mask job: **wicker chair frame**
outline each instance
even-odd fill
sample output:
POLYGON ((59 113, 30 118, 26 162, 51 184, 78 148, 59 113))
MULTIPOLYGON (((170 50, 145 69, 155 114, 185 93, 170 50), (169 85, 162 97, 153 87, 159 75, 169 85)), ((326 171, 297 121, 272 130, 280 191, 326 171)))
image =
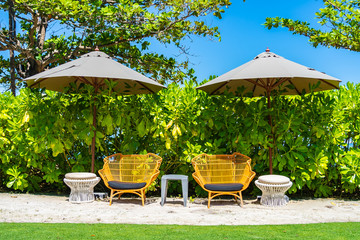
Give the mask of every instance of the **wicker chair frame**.
POLYGON ((252 181, 256 174, 255 172, 251 170, 251 158, 239 153, 235 153, 231 155, 211 155, 203 154, 199 155, 192 159, 192 164, 195 171, 192 175, 196 181, 204 190, 208 192, 208 208, 210 208, 210 203, 211 199, 221 195, 229 195, 234 196, 236 201, 239 199, 241 200, 241 208, 243 205, 242 192, 248 187, 251 181, 252 181), (216 191, 210 190, 205 187, 206 184, 236 184, 236 183, 244 185, 241 190, 233 191, 216 191))
POLYGON ((142 205, 143 207, 146 199, 145 191, 158 176, 160 172, 159 170, 162 160, 162 158, 157 155, 150 153, 143 155, 123 155, 119 153, 104 158, 104 165, 102 169, 98 171, 106 186, 111 190, 110 197, 110 204, 111 206, 113 197, 118 196, 118 200, 125 193, 130 193, 135 194, 141 197, 142 201, 142 205), (126 183, 137 183, 146 182, 145 186, 140 188, 134 189, 116 189, 109 186, 109 181, 118 181, 126 183))

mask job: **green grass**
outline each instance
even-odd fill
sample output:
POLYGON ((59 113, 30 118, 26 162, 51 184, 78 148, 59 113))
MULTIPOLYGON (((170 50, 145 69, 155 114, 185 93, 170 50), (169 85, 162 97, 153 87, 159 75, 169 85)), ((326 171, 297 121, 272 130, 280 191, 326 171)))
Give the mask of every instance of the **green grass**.
POLYGON ((14 239, 94 239, 114 239, 118 240, 123 239, 189 239, 204 239, 208 240, 215 239, 311 239, 360 239, 360 222, 355 223, 332 223, 310 224, 288 225, 271 225, 249 226, 193 226, 171 225, 143 225, 121 224, 74 224, 26 223, 0 223, 0 239, 5 239, 9 240, 14 239))

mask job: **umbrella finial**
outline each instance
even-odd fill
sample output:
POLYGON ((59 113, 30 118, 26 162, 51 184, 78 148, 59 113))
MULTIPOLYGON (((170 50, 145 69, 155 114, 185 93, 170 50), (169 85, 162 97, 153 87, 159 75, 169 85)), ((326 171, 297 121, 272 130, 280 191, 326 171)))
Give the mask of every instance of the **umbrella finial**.
POLYGON ((266 52, 270 52, 270 50, 267 46, 266 52))
POLYGON ((99 51, 98 45, 97 47, 96 45, 95 51, 99 51))

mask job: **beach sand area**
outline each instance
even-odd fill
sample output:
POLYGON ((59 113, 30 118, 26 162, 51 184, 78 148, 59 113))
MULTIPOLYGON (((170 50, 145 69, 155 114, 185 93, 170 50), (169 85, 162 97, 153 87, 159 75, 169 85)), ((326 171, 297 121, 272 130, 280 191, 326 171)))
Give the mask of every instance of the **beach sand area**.
POLYGON ((269 207, 261 205, 256 199, 244 200, 244 206, 240 207, 234 200, 228 200, 214 199, 211 203, 211 208, 207 209, 207 199, 196 199, 188 203, 188 207, 184 207, 181 198, 168 198, 164 206, 160 206, 160 197, 147 198, 145 206, 141 206, 141 198, 124 198, 114 200, 111 207, 107 199, 97 200, 93 202, 76 204, 68 202, 68 196, 0 193, 0 222, 31 222, 54 223, 116 223, 139 224, 168 224, 191 225, 248 225, 299 224, 333 222, 360 222, 360 201, 352 201, 333 199, 327 199, 291 200, 287 205, 279 207, 269 207))

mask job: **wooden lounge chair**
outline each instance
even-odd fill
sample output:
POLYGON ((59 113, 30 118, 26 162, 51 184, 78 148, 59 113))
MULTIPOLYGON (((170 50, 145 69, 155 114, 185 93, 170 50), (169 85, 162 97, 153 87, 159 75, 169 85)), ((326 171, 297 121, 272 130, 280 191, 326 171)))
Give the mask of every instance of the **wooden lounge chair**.
POLYGON ((143 206, 144 206, 145 196, 145 191, 158 176, 160 172, 159 168, 161 164, 162 158, 152 153, 149 153, 145 155, 128 155, 116 154, 109 156, 104 159, 104 164, 103 169, 99 170, 99 173, 105 184, 111 191, 110 198, 110 205, 112 204, 112 200, 114 196, 118 195, 118 199, 123 193, 131 193, 136 194, 141 197, 143 206))
POLYGON ((195 171, 192 175, 196 181, 204 190, 208 192, 208 208, 210 208, 210 203, 211 199, 220 195, 231 195, 235 197, 235 199, 240 198, 241 202, 241 206, 243 206, 242 192, 247 188, 254 177, 256 173, 251 170, 250 164, 252 159, 239 153, 235 153, 231 155, 213 155, 201 154, 191 160, 195 171))

